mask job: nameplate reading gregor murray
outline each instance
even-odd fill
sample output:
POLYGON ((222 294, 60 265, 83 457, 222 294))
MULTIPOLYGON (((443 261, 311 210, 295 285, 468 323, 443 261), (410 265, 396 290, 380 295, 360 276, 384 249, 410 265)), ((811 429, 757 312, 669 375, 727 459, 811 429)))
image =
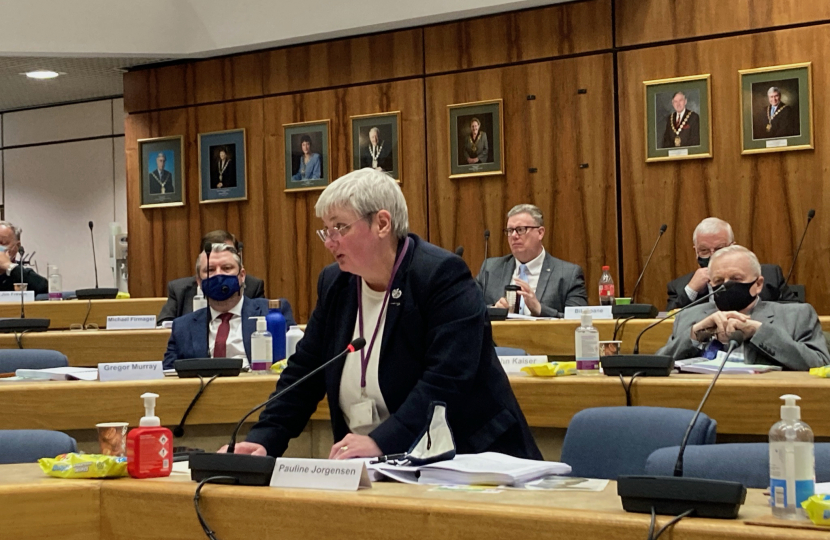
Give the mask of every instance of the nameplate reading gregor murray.
POLYGON ((336 460, 289 458, 277 458, 270 484, 271 487, 290 488, 303 488, 353 491, 362 487, 370 488, 371 486, 364 460, 336 460))
POLYGON ((98 379, 103 382, 110 381, 141 380, 163 379, 164 375, 161 361, 150 361, 146 362, 98 363, 98 379))

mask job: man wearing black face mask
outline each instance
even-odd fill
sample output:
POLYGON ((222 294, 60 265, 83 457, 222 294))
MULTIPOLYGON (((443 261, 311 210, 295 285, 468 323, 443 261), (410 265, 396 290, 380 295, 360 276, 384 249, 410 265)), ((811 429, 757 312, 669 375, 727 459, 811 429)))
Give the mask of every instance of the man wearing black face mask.
MULTIPOLYGON (((668 283, 667 289, 668 295, 667 310, 679 309, 692 303, 697 297, 708 294, 711 290, 708 266, 711 256, 720 249, 734 244, 734 236, 730 223, 715 217, 710 217, 700 221, 693 234, 693 244, 699 268, 695 271, 680 277, 668 283)), ((760 296, 763 301, 797 301, 796 293, 785 286, 783 273, 779 265, 763 264, 761 268, 761 274, 764 278, 764 285, 761 290, 760 296)))
MULTIPOLYGON (((245 270, 235 249, 227 244, 213 244, 208 268, 207 256, 201 252, 196 264, 197 280, 209 301, 209 306, 175 319, 163 364, 165 369, 172 368, 175 360, 186 358, 221 357, 243 358, 243 366, 248 366, 251 336, 256 328, 254 317, 268 315, 268 300, 259 298, 253 300, 242 295, 245 279, 245 270), (208 311, 210 318, 210 335, 206 337, 208 311)), ((288 301, 281 298, 281 310, 286 320, 286 326, 296 324, 288 301)))
POLYGON ((764 285, 761 267, 754 253, 739 245, 731 245, 714 253, 709 264, 711 286, 716 290, 721 284, 728 283, 728 287, 715 295, 715 304, 705 302, 680 313, 675 321, 672 335, 666 345, 658 353, 681 359, 700 357, 715 358, 718 351, 726 349, 730 334, 739 330, 744 336, 743 348, 729 359, 738 360, 742 357, 747 364, 777 365, 789 370, 802 370, 830 364, 830 354, 815 310, 808 304, 783 304, 765 301, 759 297, 764 285))

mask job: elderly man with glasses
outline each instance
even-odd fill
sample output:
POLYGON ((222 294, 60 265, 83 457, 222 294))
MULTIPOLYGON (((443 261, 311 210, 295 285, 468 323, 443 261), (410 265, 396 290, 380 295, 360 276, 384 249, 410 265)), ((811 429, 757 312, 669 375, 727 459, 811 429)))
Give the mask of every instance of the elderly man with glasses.
POLYGON ((577 265, 556 258, 546 252, 542 243, 545 233, 543 215, 535 205, 521 204, 512 208, 507 215, 507 226, 504 231, 508 238, 511 251, 510 255, 485 260, 477 277, 487 304, 499 307, 509 307, 503 293, 507 285, 514 284, 520 287, 520 314, 547 317, 562 317, 566 306, 587 306, 588 302, 583 270, 577 265))

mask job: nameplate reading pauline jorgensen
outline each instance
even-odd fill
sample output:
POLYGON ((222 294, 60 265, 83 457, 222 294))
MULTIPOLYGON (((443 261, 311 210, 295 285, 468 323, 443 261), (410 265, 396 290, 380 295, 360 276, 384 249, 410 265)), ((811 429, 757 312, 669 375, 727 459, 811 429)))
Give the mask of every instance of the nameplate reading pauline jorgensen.
POLYGON ((304 488, 353 491, 362 487, 371 488, 371 483, 363 460, 335 460, 292 458, 277 458, 270 484, 272 487, 289 488, 304 488))

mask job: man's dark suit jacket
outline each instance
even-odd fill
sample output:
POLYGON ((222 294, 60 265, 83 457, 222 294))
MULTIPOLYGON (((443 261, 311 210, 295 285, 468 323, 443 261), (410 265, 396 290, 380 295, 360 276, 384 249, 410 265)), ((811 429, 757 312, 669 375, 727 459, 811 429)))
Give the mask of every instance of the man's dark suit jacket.
MULTIPOLYGON (((566 306, 588 306, 588 301, 583 270, 578 265, 561 260, 547 253, 544 260, 535 293, 541 305, 541 317, 563 317, 566 306)), ((492 258, 485 260, 476 279, 482 288, 486 305, 492 305, 504 296, 505 286, 513 283, 512 279, 516 266, 516 259, 511 255, 492 258)))
MULTIPOLYGON (((35 296, 42 294, 48 294, 48 280, 38 274, 30 268, 24 266, 23 275, 23 282, 28 284, 27 291, 34 291, 35 296)), ((14 283, 21 283, 20 267, 16 266, 8 276, 6 272, 0 273, 0 291, 14 291, 14 283)))
MULTIPOLYGON (((784 278, 782 270, 779 265, 761 264, 761 273, 764 279, 764 285, 760 295, 761 299, 765 301, 797 301, 795 292, 784 286, 784 278)), ((694 271, 670 282, 667 287, 668 296, 667 311, 684 307, 692 302, 686 293, 685 288, 692 279, 694 271)), ((707 286, 700 292, 698 297, 709 293, 707 286)))
POLYGON ((771 106, 767 105, 760 114, 755 116, 753 126, 753 138, 760 139, 780 138, 785 137, 796 136, 800 134, 800 118, 797 108, 785 105, 770 123, 771 129, 768 133, 765 128, 768 122, 768 112, 771 106))
POLYGON ((220 169, 220 163, 218 159, 212 162, 210 184, 211 189, 225 189, 237 187, 236 172, 236 166, 234 161, 230 160, 222 175, 222 188, 218 188, 220 169))
MULTIPOLYGON (((406 452, 425 429, 430 404, 435 401, 444 402, 458 453, 500 452, 523 458, 542 459, 492 344, 492 332, 481 293, 463 260, 410 234, 410 245, 392 285, 381 346, 378 370, 379 383, 390 417, 369 434, 384 454, 406 452)), ((277 384, 278 392, 346 349, 352 338, 357 315, 358 277, 341 271, 335 263, 323 269, 318 280, 318 300, 301 341, 277 384)), ((323 397, 327 394, 334 439, 339 442, 350 431, 340 407, 339 396, 344 360, 340 360, 267 407, 247 437, 247 441, 262 444, 271 456, 282 456, 290 439, 298 436, 323 397)))
MULTIPOLYGON (((168 299, 161 311, 158 317, 158 322, 174 319, 181 316, 192 312, 193 302, 197 289, 197 284, 195 276, 191 276, 170 281, 168 284, 168 299)), ((246 274, 244 294, 247 298, 265 298, 264 282, 260 279, 246 274)))
MULTIPOLYGON (((175 193, 175 187, 173 181, 173 177, 171 172, 164 169, 161 174, 160 181, 165 183, 165 193, 175 193)), ((161 184, 156 180, 156 176, 158 173, 158 168, 150 173, 148 183, 149 181, 149 190, 151 194, 161 194, 161 184)))
MULTIPOLYGON (((685 125, 680 131, 680 138, 681 140, 680 147, 700 146, 700 119, 697 113, 690 111, 691 113, 685 125)), ((660 148, 666 149, 675 148, 674 140, 676 135, 672 128, 672 120, 675 113, 670 114, 665 123, 665 130, 663 140, 660 148)))
MULTIPOLYGON (((207 341, 207 324, 208 310, 203 308, 179 318, 174 321, 163 364, 164 369, 171 369, 175 360, 189 358, 204 358, 208 356, 207 341)), ((250 362, 251 335, 256 329, 256 321, 249 317, 266 316, 269 310, 267 299, 254 299, 244 298, 242 308, 242 328, 244 345, 247 356, 250 362)), ((285 317, 287 326, 295 324, 291 307, 287 300, 281 299, 281 311, 285 317)))
MULTIPOLYGON (((384 144, 377 160, 378 166, 386 172, 391 172, 393 168, 393 159, 390 145, 384 144)), ((360 160, 361 168, 371 168, 373 159, 368 146, 362 149, 360 155, 360 160)))

